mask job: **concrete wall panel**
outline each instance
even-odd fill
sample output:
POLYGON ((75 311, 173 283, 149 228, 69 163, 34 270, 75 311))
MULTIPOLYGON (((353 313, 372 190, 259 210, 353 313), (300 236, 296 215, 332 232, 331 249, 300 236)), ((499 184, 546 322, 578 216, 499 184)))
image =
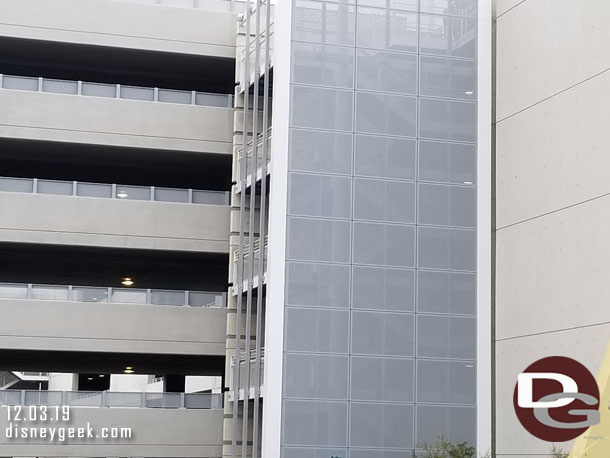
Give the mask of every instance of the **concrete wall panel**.
POLYGON ((148 305, 22 300, 0 299, 4 317, 0 322, 0 349, 66 351, 83 351, 160 354, 225 355, 226 309, 148 305))
POLYGON ((229 221, 230 207, 217 205, 183 204, 144 201, 11 193, 0 193, 0 241, 77 245, 86 246, 121 247, 134 248, 228 253, 229 221))
POLYGON ((155 5, 143 5, 119 1, 97 0, 5 0, 3 4, 3 17, 0 26, 0 35, 20 38, 121 47, 179 53, 197 54, 233 58, 235 57, 235 37, 236 17, 235 13, 207 11, 202 9, 163 7, 155 5))
MULTIPOLYGON (((541 101, 582 81, 610 68, 610 55, 607 51, 607 44, 610 37, 610 30, 604 26, 610 16, 610 2, 603 0, 589 0, 585 2, 578 0, 527 0, 513 10, 499 18, 497 24, 497 116, 500 120, 541 101)), ((518 2, 514 0, 498 1, 498 14, 518 2)))
MULTIPOLYGON (((4 456, 49 456, 74 457, 115 455, 120 456, 171 457, 191 458, 190 457, 214 458, 221 455, 223 415, 223 409, 205 410, 118 408, 71 408, 71 419, 69 423, 58 422, 36 423, 38 427, 83 427, 89 422, 96 433, 101 432, 101 428, 123 427, 132 428, 133 439, 71 439, 50 448, 48 440, 34 439, 6 439, 4 432, 8 425, 6 407, 0 407, 1 416, 0 421, 0 453, 4 456)), ((35 424, 26 423, 21 426, 30 427, 35 424)))
POLYGON ((10 90, 0 90, 0 137, 55 141, 188 151, 231 154, 233 109, 116 99, 10 90))

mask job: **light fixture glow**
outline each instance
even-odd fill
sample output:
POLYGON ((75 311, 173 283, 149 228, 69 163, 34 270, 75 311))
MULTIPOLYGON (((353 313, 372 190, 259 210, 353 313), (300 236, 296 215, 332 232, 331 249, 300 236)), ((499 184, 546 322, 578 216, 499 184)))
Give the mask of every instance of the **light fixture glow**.
POLYGON ((469 96, 471 96, 475 93, 472 91, 466 91, 465 94, 469 96))
POLYGON ((463 183, 467 185, 471 185, 474 183, 471 181, 464 181, 463 183))
POLYGON ((88 377, 88 380, 91 381, 93 380, 93 377, 88 377))
POLYGON ((135 373, 134 368, 130 366, 128 366, 122 371, 126 374, 131 374, 135 373))
POLYGON ((104 378, 105 376, 105 374, 101 374, 100 373, 99 378, 104 378))
POLYGON ((131 277, 124 277, 121 282, 122 285, 125 286, 129 287, 134 285, 134 283, 135 283, 131 277))
POLYGON ((119 190, 117 194, 117 197, 120 198, 124 198, 128 197, 128 193, 124 190, 119 190))

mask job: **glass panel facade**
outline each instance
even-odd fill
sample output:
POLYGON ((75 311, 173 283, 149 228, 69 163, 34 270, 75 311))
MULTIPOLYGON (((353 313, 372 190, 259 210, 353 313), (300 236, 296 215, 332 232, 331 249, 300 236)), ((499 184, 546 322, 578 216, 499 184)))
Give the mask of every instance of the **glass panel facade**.
POLYGON ((476 444, 476 391, 477 91, 477 0, 351 0, 333 1, 295 0, 293 7, 287 206, 287 221, 281 450, 283 458, 405 458, 441 435, 450 440, 476 444))

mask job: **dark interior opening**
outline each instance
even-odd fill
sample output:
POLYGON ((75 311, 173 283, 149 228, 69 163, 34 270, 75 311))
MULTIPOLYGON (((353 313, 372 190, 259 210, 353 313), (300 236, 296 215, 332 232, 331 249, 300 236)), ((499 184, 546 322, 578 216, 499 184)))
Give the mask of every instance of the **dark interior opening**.
POLYGON ((0 37, 0 73, 23 76, 40 77, 78 81, 131 85, 138 86, 229 94, 233 93, 235 82, 235 60, 230 58, 170 53, 122 48, 0 37))
POLYGON ((232 160, 230 155, 104 146, 96 145, 9 139, 0 139, 0 176, 89 182, 149 186, 226 191, 230 190, 232 160))
POLYGON ((90 373, 82 373, 78 375, 78 391, 104 391, 110 389, 110 374, 90 373))
POLYGON ((133 367, 136 374, 170 374, 220 376, 224 373, 225 361, 224 356, 190 355, 120 353, 57 351, 19 350, 0 350, 0 370, 56 372, 87 374, 121 374, 127 365, 133 367))
POLYGON ((122 287, 121 282, 124 277, 131 277, 135 283, 132 288, 191 290, 222 292, 227 290, 228 266, 228 255, 224 254, 147 250, 121 249, 33 244, 0 243, 0 282, 9 283, 29 283, 55 285, 122 287))

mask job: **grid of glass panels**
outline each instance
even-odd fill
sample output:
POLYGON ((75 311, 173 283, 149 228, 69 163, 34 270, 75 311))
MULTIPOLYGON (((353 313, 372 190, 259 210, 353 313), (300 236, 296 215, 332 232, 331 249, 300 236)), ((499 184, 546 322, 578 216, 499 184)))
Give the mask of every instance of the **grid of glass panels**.
POLYGON ((476 112, 476 0, 349 0, 341 1, 293 0, 290 143, 289 155, 282 438, 282 458, 402 458, 441 435, 451 440, 476 444, 476 112))

